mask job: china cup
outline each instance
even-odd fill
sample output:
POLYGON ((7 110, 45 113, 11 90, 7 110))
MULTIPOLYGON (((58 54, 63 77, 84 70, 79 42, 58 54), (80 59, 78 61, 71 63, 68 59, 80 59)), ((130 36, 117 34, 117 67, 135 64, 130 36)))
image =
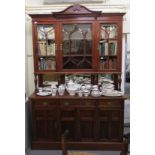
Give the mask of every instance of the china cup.
POLYGON ((57 90, 57 88, 54 88, 50 91, 52 92, 52 96, 56 96, 57 90))

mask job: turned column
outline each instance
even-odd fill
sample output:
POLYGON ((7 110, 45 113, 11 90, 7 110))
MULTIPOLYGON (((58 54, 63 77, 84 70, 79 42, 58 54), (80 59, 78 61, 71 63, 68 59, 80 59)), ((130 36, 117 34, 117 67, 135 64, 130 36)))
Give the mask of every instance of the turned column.
POLYGON ((36 74, 34 74, 34 77, 35 89, 36 94, 38 91, 38 87, 37 89, 38 83, 38 75, 36 74))
POLYGON ((121 80, 122 82, 121 78, 121 74, 119 74, 118 77, 118 89, 120 92, 121 88, 121 80))

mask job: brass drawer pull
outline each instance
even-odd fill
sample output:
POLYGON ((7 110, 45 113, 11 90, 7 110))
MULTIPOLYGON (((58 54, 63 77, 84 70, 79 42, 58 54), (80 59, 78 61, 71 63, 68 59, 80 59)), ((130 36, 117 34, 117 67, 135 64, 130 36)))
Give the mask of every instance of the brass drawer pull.
POLYGON ((87 105, 91 105, 89 104, 91 103, 86 101, 85 104, 87 105))
POLYGON ((64 102, 65 107, 66 106, 69 105, 69 102, 64 102))
POLYGON ((112 103, 111 102, 107 102, 108 105, 112 105, 112 103))
POLYGON ((45 105, 49 104, 46 102, 41 103, 44 105, 45 105))

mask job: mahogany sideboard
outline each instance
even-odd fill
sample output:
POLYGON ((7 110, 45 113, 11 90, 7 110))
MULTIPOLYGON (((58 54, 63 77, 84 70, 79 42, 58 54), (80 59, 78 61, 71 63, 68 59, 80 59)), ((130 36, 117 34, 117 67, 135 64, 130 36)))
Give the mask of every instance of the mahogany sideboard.
POLYGON ((124 103, 125 97, 83 97, 64 95, 66 96, 48 96, 44 97, 38 96, 34 93, 30 98, 31 109, 32 119, 32 149, 61 149, 61 137, 65 130, 69 132, 66 144, 68 148, 75 149, 101 149, 114 150, 123 150, 127 151, 127 144, 123 141, 124 111, 124 103))
POLYGON ((71 96, 67 95, 54 97, 50 96, 43 97, 34 95, 38 92, 38 87, 42 87, 47 75, 51 75, 51 79, 58 75, 58 84, 65 84, 65 75, 70 74, 90 74, 91 78, 91 84, 99 84, 98 80, 99 74, 110 75, 114 83, 115 90, 121 90, 122 46, 123 13, 107 13, 99 11, 93 11, 83 6, 77 4, 70 6, 61 12, 53 12, 50 14, 30 14, 32 21, 33 47, 34 71, 35 93, 30 96, 32 133, 32 149, 61 149, 61 136, 67 129, 68 135, 66 144, 68 148, 75 149, 91 149, 114 150, 121 150, 121 155, 125 155, 127 151, 127 143, 123 140, 124 104, 125 97, 90 97, 92 96, 84 97, 71 96))

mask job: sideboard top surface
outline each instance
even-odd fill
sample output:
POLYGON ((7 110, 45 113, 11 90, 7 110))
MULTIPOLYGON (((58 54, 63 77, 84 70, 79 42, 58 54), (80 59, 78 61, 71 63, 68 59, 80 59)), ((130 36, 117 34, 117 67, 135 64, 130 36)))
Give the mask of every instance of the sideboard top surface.
POLYGON ((94 97, 90 96, 86 97, 82 96, 84 97, 80 97, 76 95, 75 96, 71 96, 67 94, 66 94, 62 96, 57 95, 55 96, 50 96, 52 95, 46 96, 39 96, 34 93, 30 96, 30 98, 31 100, 36 99, 44 99, 42 100, 47 99, 51 99, 49 100, 54 99, 73 99, 77 100, 75 99, 82 100, 87 100, 87 99, 91 100, 89 99, 94 100, 98 100, 96 99, 102 100, 100 99, 107 100, 107 99, 110 100, 125 100, 126 98, 126 96, 108 96, 94 97))

